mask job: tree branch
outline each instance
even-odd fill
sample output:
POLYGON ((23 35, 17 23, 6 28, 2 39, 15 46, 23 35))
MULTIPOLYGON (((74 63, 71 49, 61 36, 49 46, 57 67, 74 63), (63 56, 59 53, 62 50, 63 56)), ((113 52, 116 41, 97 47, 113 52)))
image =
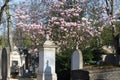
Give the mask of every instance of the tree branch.
POLYGON ((9 1, 10 0, 5 0, 5 2, 3 6, 1 7, 0 14, 0 24, 2 22, 2 18, 3 12, 5 9, 5 8, 7 5, 9 1))
POLYGON ((105 0, 106 4, 107 7, 106 8, 107 14, 109 17, 110 13, 109 15, 110 11, 110 8, 108 2, 108 0, 105 0))

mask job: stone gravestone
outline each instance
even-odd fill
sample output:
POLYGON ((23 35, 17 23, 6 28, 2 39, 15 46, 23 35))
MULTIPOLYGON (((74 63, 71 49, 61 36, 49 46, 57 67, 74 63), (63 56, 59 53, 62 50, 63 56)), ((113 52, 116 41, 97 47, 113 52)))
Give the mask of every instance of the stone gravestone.
POLYGON ((47 35, 47 39, 40 49, 39 58, 39 66, 38 71, 37 80, 57 80, 57 76, 55 72, 55 51, 56 45, 52 42, 54 41, 49 40, 48 36, 47 35))
POLYGON ((72 55, 71 66, 71 70, 76 70, 83 69, 83 58, 82 53, 78 48, 78 46, 75 51, 74 51, 72 55))
POLYGON ((8 68, 7 66, 8 70, 8 76, 7 74, 8 78, 7 76, 8 80, 10 79, 10 52, 9 47, 6 47, 7 53, 7 60, 8 58, 7 62, 8 66, 7 64, 8 68))
MULTIPOLYGON (((9 80, 10 76, 10 71, 9 62, 10 60, 9 59, 10 55, 9 57, 9 51, 8 47, 6 47, 7 53, 7 65, 8 63, 7 68, 8 68, 7 73, 8 71, 7 75, 8 73, 7 77, 9 80)), ((2 63, 2 46, 0 46, 0 63, 2 63)), ((0 80, 2 79, 2 75, 1 77, 2 73, 1 70, 2 72, 2 67, 0 69, 0 80)), ((1 67, 2 65, 3 64, 0 64, 1 67)))
POLYGON ((18 53, 18 49, 15 45, 13 49, 13 50, 10 54, 10 64, 11 72, 10 73, 14 72, 18 72, 19 74, 20 77, 20 71, 19 73, 20 67, 22 67, 21 57, 19 51, 18 53))
POLYGON ((73 52, 71 62, 71 80, 89 80, 89 72, 84 70, 83 69, 83 58, 82 53, 78 48, 78 46, 77 46, 75 51, 73 52))
POLYGON ((8 71, 8 67, 7 64, 8 66, 7 59, 8 61, 7 57, 7 53, 6 48, 3 48, 2 51, 2 63, 1 61, 2 67, 1 65, 2 71, 1 69, 2 73, 2 80, 7 80, 8 71))

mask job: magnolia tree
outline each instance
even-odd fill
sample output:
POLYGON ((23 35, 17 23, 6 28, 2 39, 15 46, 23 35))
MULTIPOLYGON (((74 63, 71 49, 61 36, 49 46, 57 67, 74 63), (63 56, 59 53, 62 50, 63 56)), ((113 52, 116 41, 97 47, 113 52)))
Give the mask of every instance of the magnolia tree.
POLYGON ((94 23, 95 24, 98 23, 97 19, 88 19, 90 18, 86 16, 86 13, 88 9, 85 4, 86 4, 88 3, 84 1, 77 3, 79 2, 77 2, 70 4, 70 2, 65 1, 63 2, 58 2, 56 5, 52 6, 51 5, 51 9, 50 12, 52 17, 51 18, 49 21, 49 23, 48 27, 50 28, 48 33, 49 33, 51 37, 59 46, 63 47, 64 44, 64 47, 74 47, 78 42, 81 46, 82 45, 88 46, 90 44, 85 45, 86 41, 87 42, 89 43, 92 38, 92 37, 99 36, 99 35, 103 28, 103 26, 101 27, 95 27, 94 23))
POLYGON ((48 13, 44 8, 43 10, 43 5, 44 7, 48 5, 43 4, 39 4, 35 6, 39 6, 39 9, 33 8, 32 5, 28 4, 24 3, 26 4, 24 4, 15 10, 15 14, 14 16, 17 21, 17 25, 16 23, 17 28, 19 28, 23 30, 24 32, 25 33, 30 36, 30 38, 33 43, 33 45, 37 45, 36 46, 40 44, 41 41, 40 40, 44 39, 45 35, 46 27, 47 26, 42 24, 44 23, 43 20, 44 22, 43 18, 45 19, 44 15, 45 16, 44 12, 45 13, 47 14, 48 13))
POLYGON ((69 2, 71 1, 57 1, 56 3, 51 2, 47 3, 43 0, 43 3, 38 4, 36 1, 36 3, 31 0, 31 4, 25 4, 19 7, 15 12, 15 16, 14 16, 17 21, 17 22, 16 26, 21 29, 28 35, 29 35, 34 44, 35 45, 39 45, 41 41, 42 41, 45 39, 45 35, 48 34, 52 40, 54 40, 57 45, 67 47, 73 47, 78 43, 81 45, 89 46, 90 45, 85 43, 87 42, 88 44, 92 38, 95 37, 99 37, 103 29, 106 25, 108 22, 109 24, 112 20, 110 16, 106 16, 107 14, 106 9, 107 11, 105 4, 100 1, 96 2, 96 0, 90 0, 92 1, 85 0, 69 2), (36 10, 36 7, 39 7, 39 9, 37 8, 36 10), (48 20, 49 18, 49 22, 48 20), (95 5, 92 5, 93 4, 95 5))
MULTIPOLYGON (((21 29, 27 34, 29 35, 34 44, 35 45, 39 45, 40 43, 45 37, 46 34, 48 34, 52 40, 53 39, 56 43, 57 45, 67 47, 73 47, 78 43, 81 45, 85 45, 86 42, 90 42, 91 38, 99 35, 99 31, 100 32, 103 30, 100 28, 96 28, 93 24, 97 23, 97 21, 90 19, 86 16, 87 8, 85 4, 87 4, 87 2, 85 1, 71 3, 66 1, 62 1, 62 2, 59 1, 56 3, 51 2, 50 4, 45 4, 45 2, 38 5, 40 6, 39 10, 33 7, 31 8, 30 6, 32 5, 25 4, 19 7, 15 12, 15 16, 14 16, 17 21, 17 22, 16 26, 21 29), (49 17, 49 21, 47 21, 48 19, 49 17), (42 8, 46 7, 45 8, 45 9, 42 8), (48 24, 43 24, 46 23, 48 24), (47 19, 46 17, 47 15, 47 19), (40 38, 41 40, 40 42, 40 38)), ((103 29, 103 26, 102 27, 103 29)))

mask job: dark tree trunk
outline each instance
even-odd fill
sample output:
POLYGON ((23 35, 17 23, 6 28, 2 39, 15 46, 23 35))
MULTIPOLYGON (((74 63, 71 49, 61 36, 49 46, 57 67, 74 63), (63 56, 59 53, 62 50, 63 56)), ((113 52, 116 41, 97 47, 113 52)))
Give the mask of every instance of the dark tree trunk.
POLYGON ((7 26, 8 30, 7 34, 8 36, 8 40, 9 50, 12 51, 13 45, 12 32, 12 27, 10 19, 11 16, 9 10, 9 5, 8 4, 9 0, 3 0, 5 1, 3 6, 1 7, 0 12, 0 25, 2 22, 2 16, 4 11, 6 11, 7 19, 7 26))
POLYGON ((1 65, 2 69, 2 80, 7 80, 7 52, 5 48, 3 48, 2 53, 2 67, 1 65))

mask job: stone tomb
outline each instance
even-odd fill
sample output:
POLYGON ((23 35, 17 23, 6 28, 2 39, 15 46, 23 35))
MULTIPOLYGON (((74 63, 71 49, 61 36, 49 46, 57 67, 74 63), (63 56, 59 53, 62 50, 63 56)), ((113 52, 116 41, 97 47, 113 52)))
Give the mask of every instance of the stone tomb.
POLYGON ((11 74, 13 72, 19 72, 19 68, 22 66, 21 57, 18 51, 18 49, 15 45, 14 48, 12 52, 10 54, 10 64, 11 72, 10 70, 11 74))

